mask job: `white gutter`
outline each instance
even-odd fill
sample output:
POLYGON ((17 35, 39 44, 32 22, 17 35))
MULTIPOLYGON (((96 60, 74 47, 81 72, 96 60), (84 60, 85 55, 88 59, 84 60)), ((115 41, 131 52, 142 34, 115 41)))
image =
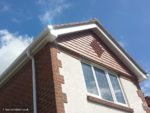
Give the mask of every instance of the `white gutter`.
POLYGON ((35 66, 35 60, 33 56, 28 52, 30 51, 26 51, 27 56, 31 59, 32 63, 32 88, 33 102, 33 113, 37 113, 37 99, 36 86, 36 79, 35 66))
MULTIPOLYGON (((36 53, 36 51, 38 51, 45 43, 54 41, 56 38, 56 36, 52 34, 51 33, 52 26, 48 25, 40 34, 40 35, 36 37, 34 41, 26 48, 14 62, 0 75, 0 86, 1 88, 3 84, 12 77, 14 72, 19 69, 20 69, 20 68, 28 59, 30 55, 31 56, 30 54, 32 54, 32 55, 36 53), (28 50, 31 53, 28 55, 27 53, 28 50)), ((31 57, 30 58, 31 60, 31 57)))
MULTIPOLYGON (((32 43, 21 53, 19 57, 17 57, 17 59, 3 72, 0 76, 0 86, 4 83, 5 83, 6 80, 10 78, 8 77, 11 76, 15 70, 16 70, 28 59, 27 57, 27 53, 26 55, 27 51, 32 50, 32 51, 29 51, 33 54, 34 51, 33 50, 33 48, 36 52, 37 46, 39 47, 39 43, 43 40, 46 41, 45 37, 46 38, 48 37, 46 37, 50 32, 50 26, 48 26, 39 34, 41 35, 38 35, 32 43)), ((41 43, 40 45, 42 45, 41 43)))

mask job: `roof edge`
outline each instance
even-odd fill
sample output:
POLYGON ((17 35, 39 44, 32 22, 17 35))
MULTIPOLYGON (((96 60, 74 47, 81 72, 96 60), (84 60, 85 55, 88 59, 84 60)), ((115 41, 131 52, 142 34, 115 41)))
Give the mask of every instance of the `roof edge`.
POLYGON ((136 71, 139 82, 144 80, 147 79, 147 73, 140 68, 135 62, 125 51, 113 38, 103 27, 96 19, 93 19, 91 20, 79 23, 72 24, 68 24, 60 26, 54 26, 48 25, 35 39, 20 55, 1 75, 0 78, 0 85, 4 83, 7 78, 9 78, 14 71, 28 59, 29 59, 26 53, 27 53, 27 50, 32 55, 37 51, 45 44, 48 42, 52 42, 60 35, 74 32, 91 29, 95 31, 98 30, 99 33, 103 34, 103 36, 107 38, 107 41, 111 44, 115 46, 113 47, 120 51, 120 56, 122 53, 122 58, 129 62, 125 62, 129 64, 126 64, 134 67, 134 71, 136 71), (17 68, 16 66, 17 63, 17 68), (23 62, 20 62, 21 61, 23 62))
MULTIPOLYGON (((102 34, 106 39, 107 37, 107 42, 112 45, 113 49, 116 49, 112 52, 116 51, 114 52, 119 51, 116 53, 117 57, 119 52, 119 56, 120 55, 122 59, 120 59, 125 61, 123 62, 128 68, 129 66, 129 70, 134 73, 137 77, 139 81, 140 82, 146 79, 148 74, 134 61, 127 53, 118 43, 103 27, 98 21, 97 19, 93 19, 91 20, 80 23, 70 24, 62 24, 60 27, 58 26, 53 27, 56 28, 52 30, 52 33, 58 36, 61 35, 70 33, 74 32, 79 31, 90 29, 94 30, 94 31, 98 30, 98 32, 102 34), (131 68, 133 69, 130 69, 131 68)), ((110 48, 112 49, 111 46, 110 48)))
POLYGON ((134 62, 134 63, 144 74, 148 74, 134 61, 134 59, 129 55, 128 54, 118 43, 111 35, 103 26, 96 18, 93 18, 88 21, 80 22, 76 23, 78 22, 74 23, 69 23, 57 25, 54 25, 53 27, 55 30, 65 28, 71 27, 82 26, 83 25, 95 23, 99 28, 101 28, 104 33, 119 47, 119 49, 121 49, 126 56, 133 62, 134 62))
POLYGON ((13 62, 0 76, 0 87, 9 77, 9 76, 13 74, 13 72, 17 70, 23 63, 29 59, 27 53, 27 52, 31 52, 30 53, 32 56, 36 50, 38 50, 40 45, 41 45, 47 42, 51 42, 52 38, 50 39, 49 37, 55 37, 51 35, 52 36, 50 36, 51 32, 50 34, 51 27, 49 26, 47 26, 35 39, 20 55, 16 58, 13 62))

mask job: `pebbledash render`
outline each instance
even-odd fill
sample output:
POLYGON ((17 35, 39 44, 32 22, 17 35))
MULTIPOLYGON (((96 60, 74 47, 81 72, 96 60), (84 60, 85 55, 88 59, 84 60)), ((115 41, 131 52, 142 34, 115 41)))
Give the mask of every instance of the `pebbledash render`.
POLYGON ((0 77, 0 113, 70 113, 150 113, 150 111, 146 103, 143 92, 140 90, 139 82, 147 79, 147 73, 142 70, 136 63, 111 36, 96 19, 93 19, 88 21, 77 23, 73 23, 50 26, 47 26, 31 45, 20 55, 0 77))

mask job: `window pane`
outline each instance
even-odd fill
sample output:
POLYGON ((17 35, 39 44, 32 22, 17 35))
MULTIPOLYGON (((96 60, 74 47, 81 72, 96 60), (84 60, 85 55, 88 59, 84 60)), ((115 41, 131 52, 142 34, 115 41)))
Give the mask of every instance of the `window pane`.
POLYGON ((88 92, 94 94, 98 95, 98 91, 97 90, 96 85, 93 74, 92 70, 90 65, 83 63, 82 62, 82 67, 83 71, 86 84, 87 90, 88 92))
POLYGON ((110 101, 113 101, 112 95, 110 90, 108 82, 104 71, 97 68, 94 68, 96 76, 100 90, 102 98, 110 101))
POLYGON ((110 77, 110 78, 112 85, 116 98, 118 102, 126 104, 125 103, 125 102, 121 89, 118 81, 117 76, 110 74, 109 73, 110 77))

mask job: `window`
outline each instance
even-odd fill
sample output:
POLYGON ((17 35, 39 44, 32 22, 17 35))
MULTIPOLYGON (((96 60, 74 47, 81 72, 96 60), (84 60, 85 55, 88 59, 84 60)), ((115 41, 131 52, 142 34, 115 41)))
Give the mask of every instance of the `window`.
POLYGON ((87 91, 88 93, 99 97, 105 100, 107 100, 113 102, 122 104, 126 104, 124 96, 118 79, 117 75, 110 73, 109 72, 96 67, 90 65, 85 63, 82 63, 82 67, 84 76, 87 89, 87 91))
POLYGON ((112 74, 109 74, 111 82, 115 95, 117 102, 119 102, 125 104, 125 100, 123 96, 123 94, 121 88, 119 84, 119 82, 117 78, 118 77, 112 74))
POLYGON ((109 86, 107 79, 105 75, 105 72, 104 71, 97 68, 94 68, 95 73, 98 84, 100 90, 101 96, 102 98, 110 101, 114 101, 113 100, 109 86))
POLYGON ((93 74, 92 70, 90 65, 86 64, 82 64, 85 65, 83 67, 83 71, 86 76, 85 77, 86 84, 88 92, 94 94, 98 95, 98 93, 96 85, 93 74))

